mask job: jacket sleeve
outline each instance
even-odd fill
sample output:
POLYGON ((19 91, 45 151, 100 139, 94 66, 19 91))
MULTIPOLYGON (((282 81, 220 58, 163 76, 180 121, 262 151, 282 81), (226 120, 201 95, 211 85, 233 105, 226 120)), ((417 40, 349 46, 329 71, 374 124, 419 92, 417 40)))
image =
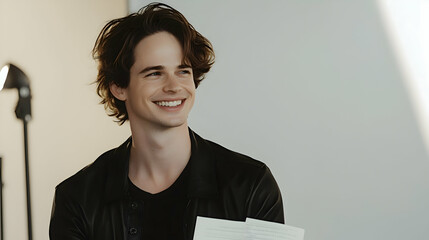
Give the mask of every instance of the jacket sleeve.
POLYGON ((273 176, 268 167, 264 165, 253 187, 250 198, 247 213, 248 217, 268 221, 281 223, 285 223, 283 206, 281 193, 279 188, 273 176))
POLYGON ((49 231, 50 240, 81 240, 88 239, 85 233, 84 215, 82 209, 76 201, 74 201, 64 193, 57 187, 55 194, 51 216, 49 231))

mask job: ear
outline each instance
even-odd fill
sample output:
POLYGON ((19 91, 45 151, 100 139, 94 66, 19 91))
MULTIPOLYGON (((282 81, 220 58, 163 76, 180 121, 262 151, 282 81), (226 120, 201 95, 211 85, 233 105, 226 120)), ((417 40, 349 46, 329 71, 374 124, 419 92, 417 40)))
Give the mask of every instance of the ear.
POLYGON ((125 101, 127 98, 126 89, 120 87, 113 83, 111 84, 110 85, 110 91, 113 95, 114 96, 118 99, 122 101, 125 101))

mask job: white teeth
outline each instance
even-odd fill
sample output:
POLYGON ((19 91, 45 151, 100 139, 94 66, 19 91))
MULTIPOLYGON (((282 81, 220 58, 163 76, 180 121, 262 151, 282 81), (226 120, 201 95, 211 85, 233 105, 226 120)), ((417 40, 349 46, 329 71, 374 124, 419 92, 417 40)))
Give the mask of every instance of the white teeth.
POLYGON ((175 101, 162 101, 156 102, 157 105, 170 107, 174 107, 180 105, 182 102, 182 100, 177 100, 175 101))

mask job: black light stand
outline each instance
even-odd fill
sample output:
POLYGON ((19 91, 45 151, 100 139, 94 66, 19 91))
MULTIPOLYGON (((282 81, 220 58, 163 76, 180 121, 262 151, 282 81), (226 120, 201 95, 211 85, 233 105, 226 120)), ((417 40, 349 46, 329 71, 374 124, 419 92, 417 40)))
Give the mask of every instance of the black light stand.
POLYGON ((2 158, 0 155, 0 214, 1 228, 0 239, 3 240, 4 240, 4 232, 3 210, 3 192, 2 169, 2 158))
MULTIPOLYGON (((24 152, 25 164, 26 186, 27 208, 28 240, 32 240, 32 232, 31 209, 30 189, 29 170, 28 143, 28 133, 27 124, 31 119, 31 93, 27 76, 22 72, 19 68, 12 64, 8 64, 0 70, 0 90, 4 88, 14 88, 18 89, 19 99, 16 107, 15 112, 17 118, 23 120, 24 134, 24 152)), ((3 220, 2 222, 2 240, 3 240, 3 220)))

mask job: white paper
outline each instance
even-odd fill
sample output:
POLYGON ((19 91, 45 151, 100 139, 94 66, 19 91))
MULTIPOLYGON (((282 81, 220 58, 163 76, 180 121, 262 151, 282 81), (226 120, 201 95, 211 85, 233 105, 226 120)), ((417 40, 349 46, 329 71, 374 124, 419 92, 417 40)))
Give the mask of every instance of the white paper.
POLYGON ((304 240, 304 229, 290 226, 283 224, 247 218, 245 222, 203 217, 197 217, 196 225, 194 235, 194 240, 304 240))
POLYGON ((237 240, 241 240, 246 238, 246 227, 245 222, 224 220, 217 219, 197 216, 197 218, 195 230, 194 235, 194 240, 210 240, 214 239, 218 240, 222 239, 237 240))
POLYGON ((304 229, 299 228, 283 224, 247 218, 246 221, 249 239, 256 240, 304 240, 304 229))

